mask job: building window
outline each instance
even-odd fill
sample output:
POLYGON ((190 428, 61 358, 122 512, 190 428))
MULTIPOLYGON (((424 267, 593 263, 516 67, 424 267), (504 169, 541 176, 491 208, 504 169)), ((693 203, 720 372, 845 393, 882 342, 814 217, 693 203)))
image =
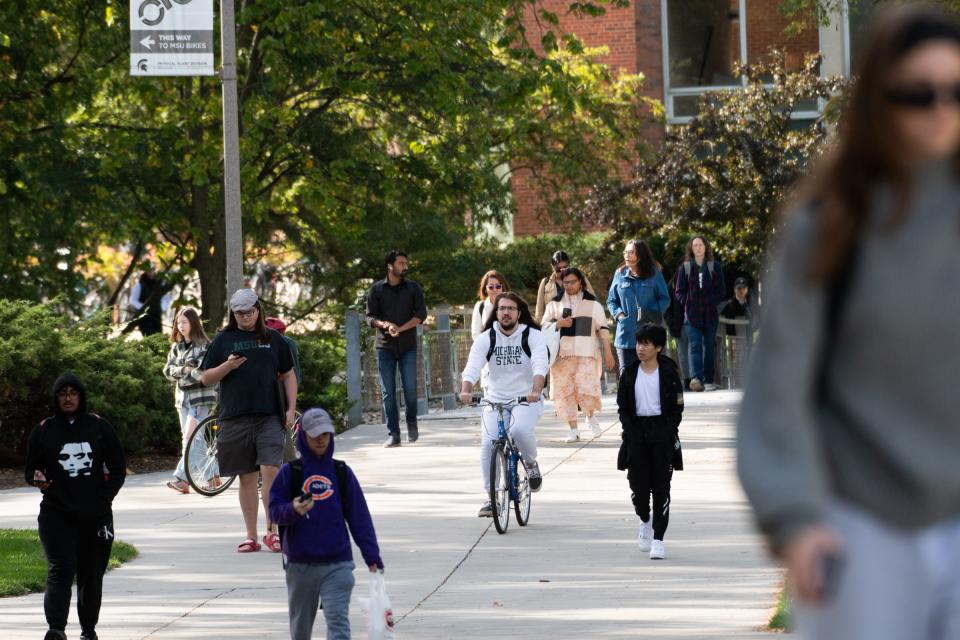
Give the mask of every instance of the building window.
POLYGON ((866 36, 877 7, 874 0, 848 0, 848 5, 846 10, 848 42, 848 75, 855 73, 866 42, 866 36))
MULTIPOLYGON (((787 38, 784 32, 787 22, 778 12, 776 3, 765 0, 661 0, 664 66, 665 106, 669 122, 684 122, 695 116, 700 97, 709 91, 742 87, 747 79, 736 76, 735 69, 738 64, 756 63, 763 59, 772 47, 786 52, 788 68, 801 68, 806 53, 815 53, 820 50, 819 33, 815 26, 800 37, 787 38)), ((816 117, 820 104, 812 101, 809 108, 793 116, 805 118, 816 117)))

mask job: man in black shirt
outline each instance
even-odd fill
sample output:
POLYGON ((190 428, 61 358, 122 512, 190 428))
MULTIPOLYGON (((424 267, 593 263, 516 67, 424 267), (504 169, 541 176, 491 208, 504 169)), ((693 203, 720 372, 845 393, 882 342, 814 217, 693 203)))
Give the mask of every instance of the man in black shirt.
POLYGON ((417 338, 416 327, 427 318, 426 308, 422 291, 418 284, 406 279, 409 263, 407 253, 395 250, 389 252, 385 258, 387 273, 386 278, 374 284, 368 295, 366 311, 366 324, 377 330, 376 343, 380 381, 384 413, 386 417, 389 436, 385 446, 390 447, 400 446, 399 420, 396 395, 396 371, 399 366, 403 389, 409 442, 415 442, 418 437, 417 414, 417 338))
POLYGON ((203 384, 209 386, 220 383, 219 396, 220 403, 217 457, 221 475, 239 475, 240 484, 239 499, 246 529, 246 539, 237 547, 240 553, 258 551, 261 547, 257 537, 258 497, 258 467, 262 482, 262 499, 267 521, 267 532, 262 541, 271 551, 280 552, 281 548, 275 525, 269 521, 269 492, 283 459, 285 429, 292 428, 295 420, 297 385, 290 348, 279 333, 264 326, 265 315, 255 292, 251 289, 240 289, 230 298, 230 318, 227 328, 220 332, 211 343, 200 366, 203 384))

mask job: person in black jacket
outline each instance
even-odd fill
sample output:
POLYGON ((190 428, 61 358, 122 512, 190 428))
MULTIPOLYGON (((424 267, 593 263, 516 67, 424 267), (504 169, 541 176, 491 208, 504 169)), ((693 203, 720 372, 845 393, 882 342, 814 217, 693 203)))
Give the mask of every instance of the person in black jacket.
POLYGON ((640 520, 638 542, 641 551, 650 551, 650 559, 664 559, 666 555, 663 539, 669 522, 670 486, 673 470, 682 468, 678 434, 683 408, 683 388, 676 363, 661 353, 666 343, 666 331, 662 326, 646 323, 641 325, 636 334, 636 349, 640 361, 627 366, 619 382, 617 400, 619 415, 623 430, 617 466, 619 470, 626 470, 635 511, 640 520), (653 504, 652 518, 650 506, 651 493, 653 504))
POLYGON ((43 607, 49 628, 44 640, 64 640, 74 577, 77 583, 78 614, 82 630, 81 640, 97 640, 95 628, 99 618, 103 581, 114 538, 112 502, 125 481, 125 460, 122 447, 111 425, 98 415, 88 412, 84 386, 74 375, 64 373, 54 384, 54 415, 43 420, 33 429, 29 438, 25 474, 26 483, 40 489, 42 496, 38 521, 39 535, 48 563, 48 573, 43 607))

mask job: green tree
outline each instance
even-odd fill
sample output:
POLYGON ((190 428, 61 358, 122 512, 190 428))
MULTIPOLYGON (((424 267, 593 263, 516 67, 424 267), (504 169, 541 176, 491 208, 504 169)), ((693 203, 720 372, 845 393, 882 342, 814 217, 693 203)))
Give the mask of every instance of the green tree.
POLYGON ((616 225, 618 237, 657 237, 674 242, 665 249, 675 255, 679 241, 696 232, 707 234, 724 260, 757 274, 786 193, 807 168, 809 160, 819 152, 828 136, 824 119, 807 122, 793 120, 794 113, 811 109, 811 100, 827 100, 841 92, 845 82, 839 78, 820 78, 818 58, 809 57, 802 71, 786 72, 782 55, 774 53, 772 61, 742 69, 749 83, 742 89, 707 93, 701 100, 697 115, 687 124, 670 128, 653 160, 638 167, 635 180, 620 188, 597 189, 584 213, 616 225))
MULTIPOLYGON (((315 285, 315 304, 351 301, 357 279, 377 275, 382 250, 398 244, 420 251, 460 245, 485 223, 503 221, 511 209, 505 171, 532 167, 544 200, 554 205, 617 172, 618 163, 635 154, 642 112, 650 106, 639 94, 640 77, 616 77, 573 37, 550 30, 538 43, 528 43, 521 15, 530 7, 549 25, 558 17, 528 0, 397 0, 295 1, 266 0, 238 3, 238 55, 244 224, 247 242, 256 247, 294 247, 302 257, 301 274, 315 285)), ((50 100, 57 106, 20 130, 26 139, 48 130, 62 147, 53 157, 82 165, 62 172, 83 184, 76 189, 58 188, 44 167, 22 182, 26 207, 35 208, 36 194, 46 189, 62 196, 48 204, 51 212, 60 211, 66 198, 78 211, 74 224, 91 237, 64 262, 73 268, 86 248, 106 237, 161 242, 176 270, 199 272, 205 320, 217 325, 224 305, 224 254, 219 85, 212 78, 146 79, 127 76, 127 5, 79 0, 68 0, 68 11, 43 27, 47 38, 20 37, 21 28, 41 12, 39 0, 18 0, 0 11, 0 18, 10 18, 9 50, 32 56, 32 42, 62 42, 37 69, 36 89, 22 107, 50 100), (85 91, 61 95, 48 86, 51 70, 71 66, 85 91), (97 37, 81 37, 81 24, 97 37), (101 7, 91 23, 91 7, 101 7)), ((20 260, 37 262, 46 247, 11 246, 20 260)), ((571 3, 568 10, 591 16, 603 11, 604 2, 571 3)), ((41 258, 37 277, 51 290, 62 284, 41 258)), ((13 278, 0 294, 33 294, 13 278)), ((0 215, 14 203, 0 198, 0 215)))

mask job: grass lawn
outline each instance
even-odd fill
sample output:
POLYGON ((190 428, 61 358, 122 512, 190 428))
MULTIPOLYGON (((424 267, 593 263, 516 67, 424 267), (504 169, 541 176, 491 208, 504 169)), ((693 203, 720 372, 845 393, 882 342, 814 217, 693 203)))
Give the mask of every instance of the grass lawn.
POLYGON ((771 630, 784 631, 789 631, 791 627, 790 621, 791 603, 789 597, 785 588, 783 588, 780 593, 775 613, 771 618, 768 625, 771 630))
MULTIPOLYGON (((47 565, 41 544, 36 530, 12 529, 0 529, 0 597, 25 595, 29 593, 42 592, 45 588, 47 565)), ((115 568, 137 556, 138 552, 132 545, 115 540, 107 570, 115 568)))

